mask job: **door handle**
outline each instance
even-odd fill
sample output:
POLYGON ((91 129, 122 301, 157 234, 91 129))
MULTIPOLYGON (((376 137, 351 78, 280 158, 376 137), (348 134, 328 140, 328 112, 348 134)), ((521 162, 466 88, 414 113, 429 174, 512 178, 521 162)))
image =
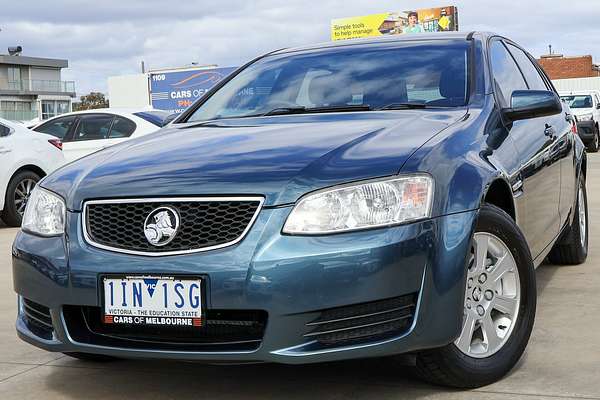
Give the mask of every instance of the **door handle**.
POLYGON ((4 154, 9 153, 13 150, 5 148, 4 147, 0 147, 0 154, 4 154))
POLYGON ((555 138, 556 140, 556 131, 552 126, 546 125, 546 129, 544 131, 545 136, 547 136, 554 140, 555 138))

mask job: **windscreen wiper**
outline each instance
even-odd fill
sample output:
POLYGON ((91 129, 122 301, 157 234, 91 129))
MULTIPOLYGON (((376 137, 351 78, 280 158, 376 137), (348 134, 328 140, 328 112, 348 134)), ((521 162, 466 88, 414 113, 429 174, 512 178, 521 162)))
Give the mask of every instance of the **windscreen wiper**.
POLYGON ((376 110, 392 110, 413 109, 424 109, 428 107, 425 103, 414 103, 407 102, 403 103, 392 103, 381 107, 376 110))
POLYGON ((300 106, 296 107, 281 107, 273 109, 261 115, 263 116, 282 115, 294 114, 311 113, 341 112, 364 111, 369 111, 373 109, 367 104, 361 104, 359 105, 335 105, 331 106, 309 107, 300 106))
POLYGON ((281 107, 275 108, 261 115, 262 116, 282 115, 302 113, 306 111, 306 107, 302 106, 297 106, 299 107, 281 107))

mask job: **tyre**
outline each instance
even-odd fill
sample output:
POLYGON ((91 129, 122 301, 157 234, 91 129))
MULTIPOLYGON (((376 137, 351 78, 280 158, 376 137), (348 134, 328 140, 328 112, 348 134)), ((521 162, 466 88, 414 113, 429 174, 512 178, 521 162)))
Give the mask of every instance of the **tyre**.
POLYGON ((597 125, 594 130, 594 137, 587 147, 590 152, 598 152, 598 151, 600 147, 600 133, 597 125))
POLYGON ((15 227, 19 227, 21 224, 24 211, 31 192, 40 179, 39 175, 31 171, 22 171, 15 175, 10 181, 6 193, 4 209, 1 216, 3 221, 9 226, 15 227))
POLYGON ((89 353, 73 352, 68 353, 62 353, 70 357, 89 362, 107 362, 116 361, 119 359, 117 358, 105 355, 89 353))
POLYGON ((516 364, 524 352, 533 327, 536 310, 536 282, 534 265, 523 234, 508 214, 493 205, 484 205, 480 211, 467 266, 466 293, 464 302, 463 329, 455 342, 440 348, 419 352, 416 357, 416 374, 430 383, 459 388, 476 388, 495 382, 507 374, 516 364))
POLYGON ((566 265, 574 265, 584 263, 588 253, 589 231, 588 217, 587 196, 586 188, 584 179, 580 178, 578 185, 577 200, 573 220, 571 224, 563 234, 560 240, 554 246, 548 256, 548 260, 553 264, 566 265))

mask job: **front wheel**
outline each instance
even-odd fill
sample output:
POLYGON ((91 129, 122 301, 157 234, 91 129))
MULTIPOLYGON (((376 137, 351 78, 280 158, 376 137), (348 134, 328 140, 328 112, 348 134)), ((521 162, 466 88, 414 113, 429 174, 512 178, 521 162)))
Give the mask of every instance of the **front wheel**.
POLYGON ((455 342, 441 348, 421 352, 417 355, 416 370, 422 378, 435 384, 460 388, 475 388, 490 384, 500 379, 512 369, 524 352, 532 330, 536 311, 536 283, 533 262, 523 234, 508 214, 493 205, 484 205, 480 211, 467 266, 462 332, 455 342))

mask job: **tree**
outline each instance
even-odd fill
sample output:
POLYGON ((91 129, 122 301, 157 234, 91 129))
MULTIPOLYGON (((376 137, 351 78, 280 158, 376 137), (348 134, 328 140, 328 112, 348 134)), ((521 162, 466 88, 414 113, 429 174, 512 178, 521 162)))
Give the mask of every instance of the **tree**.
POLYGON ((90 110, 90 109, 109 108, 109 101, 106 99, 104 94, 99 92, 92 92, 86 95, 80 97, 80 102, 76 103, 73 103, 73 111, 90 110))

